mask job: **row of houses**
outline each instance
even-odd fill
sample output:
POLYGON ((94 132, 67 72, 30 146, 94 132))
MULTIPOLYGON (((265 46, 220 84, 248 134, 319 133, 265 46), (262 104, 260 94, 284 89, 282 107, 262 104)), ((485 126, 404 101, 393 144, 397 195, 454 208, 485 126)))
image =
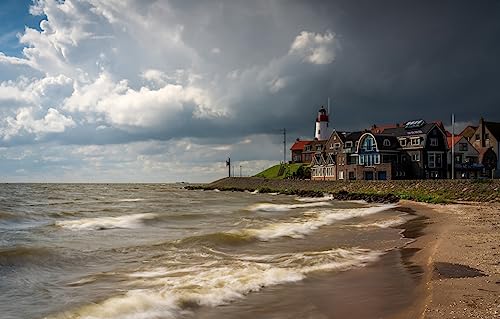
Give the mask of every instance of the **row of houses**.
POLYGON ((309 140, 297 139, 291 148, 291 159, 293 163, 306 163, 311 165, 311 179, 316 180, 379 180, 402 179, 438 179, 451 178, 453 173, 455 179, 468 178, 499 177, 500 170, 498 158, 500 143, 500 123, 488 122, 481 118, 477 126, 468 126, 460 134, 452 136, 445 128, 442 122, 427 122, 421 119, 389 125, 373 126, 362 131, 348 132, 333 131, 326 133, 329 129, 327 112, 323 107, 319 112, 316 121, 315 139, 309 140))

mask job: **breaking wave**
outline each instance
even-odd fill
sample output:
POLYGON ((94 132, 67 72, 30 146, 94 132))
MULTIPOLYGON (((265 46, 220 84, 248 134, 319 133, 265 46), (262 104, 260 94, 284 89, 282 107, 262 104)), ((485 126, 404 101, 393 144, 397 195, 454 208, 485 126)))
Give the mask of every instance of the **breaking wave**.
POLYGON ((142 214, 138 214, 126 215, 115 217, 106 217, 88 218, 84 218, 76 220, 56 221, 54 225, 64 228, 72 230, 101 230, 117 228, 138 228, 142 226, 144 221, 153 219, 157 218, 157 214, 146 213, 142 214))
POLYGON ((346 220, 352 218, 365 216, 378 213, 396 207, 396 205, 382 205, 373 207, 353 209, 334 210, 326 212, 312 213, 313 216, 316 215, 316 217, 305 220, 298 220, 294 222, 290 222, 276 223, 260 229, 255 229, 245 230, 244 232, 252 235, 261 240, 265 241, 282 237, 301 238, 323 226, 330 225, 337 221, 346 220))
POLYGON ((315 202, 296 204, 283 204, 263 203, 259 203, 251 206, 247 209, 254 212, 258 211, 275 212, 280 212, 289 211, 293 209, 301 208, 322 207, 331 205, 331 203, 326 201, 318 201, 320 202, 315 202))
MULTIPOLYGON (((309 211, 304 213, 304 217, 300 218, 296 218, 290 222, 280 222, 270 224, 262 228, 254 229, 231 230, 231 231, 206 234, 184 238, 175 243, 179 245, 197 245, 201 244, 208 245, 240 245, 253 242, 254 240, 267 241, 283 237, 298 238, 302 238, 323 226, 330 225, 337 221, 374 214, 396 207, 396 205, 383 205, 373 207, 350 209, 343 209, 320 212, 309 211)), ((385 221, 380 221, 381 225, 385 221)), ((386 222, 389 226, 390 221, 386 222)))
POLYGON ((378 259, 381 254, 380 252, 355 248, 353 249, 335 249, 324 251, 255 256, 235 255, 225 254, 229 261, 213 262, 176 270, 157 268, 128 274, 132 280, 143 282, 147 280, 151 286, 150 288, 131 290, 120 296, 112 297, 100 303, 84 306, 71 312, 66 312, 55 318, 101 318, 112 319, 117 318, 126 319, 139 318, 143 319, 164 318, 177 318, 189 313, 188 309, 194 306, 205 306, 214 307, 230 303, 235 300, 243 298, 249 293, 256 292, 268 287, 286 283, 301 281, 312 272, 322 271, 345 270, 355 267, 362 267, 378 259))

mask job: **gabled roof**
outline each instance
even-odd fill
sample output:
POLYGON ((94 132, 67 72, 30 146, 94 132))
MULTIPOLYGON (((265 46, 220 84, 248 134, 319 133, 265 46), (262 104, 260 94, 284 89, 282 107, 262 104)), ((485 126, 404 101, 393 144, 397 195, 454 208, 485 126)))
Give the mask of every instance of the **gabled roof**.
POLYGON ((385 134, 388 134, 396 136, 406 136, 423 134, 427 134, 436 126, 440 127, 438 123, 426 123, 419 127, 414 127, 410 125, 408 128, 403 127, 391 128, 386 129, 382 132, 385 134))
POLYGON ((461 135, 467 138, 468 138, 472 137, 476 130, 477 130, 478 126, 469 125, 465 127, 458 135, 461 135))
MULTIPOLYGON (((452 137, 450 133, 449 132, 445 132, 447 133, 447 142, 448 148, 451 148, 452 146, 452 137)), ((455 135, 454 140, 454 145, 455 145, 464 137, 461 135, 455 135)))
POLYGON ((313 141, 303 140, 298 140, 300 141, 296 141, 291 147, 290 150, 295 151, 302 151, 304 148, 304 146, 309 144, 313 141))
POLYGON ((497 140, 500 140, 500 123, 496 122, 486 122, 485 120, 484 124, 485 126, 497 140))
POLYGON ((358 131, 357 132, 353 132, 347 133, 345 137, 345 141, 349 141, 356 142, 361 136, 361 135, 365 133, 366 132, 358 131))
POLYGON ((386 134, 373 134, 377 143, 377 146, 379 150, 397 150, 400 146, 398 139, 395 136, 386 134), (387 140, 391 143, 388 145, 384 145, 384 140, 387 140))

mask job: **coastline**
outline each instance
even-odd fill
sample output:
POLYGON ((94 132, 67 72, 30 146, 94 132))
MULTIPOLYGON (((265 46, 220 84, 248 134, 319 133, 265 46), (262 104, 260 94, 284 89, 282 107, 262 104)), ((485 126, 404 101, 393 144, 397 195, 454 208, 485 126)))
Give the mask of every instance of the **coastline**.
POLYGON ((428 182, 416 181, 386 184, 374 182, 348 183, 297 181, 277 181, 254 178, 226 178, 197 188, 201 189, 217 189, 229 191, 245 191, 263 189, 267 192, 276 191, 298 195, 310 196, 324 192, 334 194, 333 199, 368 199, 375 202, 384 202, 388 194, 397 194, 401 207, 410 211, 419 217, 402 226, 402 236, 416 239, 399 250, 403 265, 410 272, 415 271, 414 276, 419 278, 413 284, 412 303, 381 317, 397 319, 412 318, 500 318, 500 209, 498 181, 484 182, 441 181, 421 197, 415 197, 408 200, 396 191, 417 184, 425 188, 428 182), (437 190, 440 199, 447 204, 436 204, 431 194, 437 190), (380 187, 385 186, 377 192, 365 191, 380 187))
POLYGON ((402 206, 414 209, 417 215, 428 218, 422 235, 404 248, 412 252, 409 261, 414 264, 419 265, 423 270, 422 279, 417 287, 417 297, 412 305, 394 317, 394 319, 413 318, 496 318, 500 317, 500 205, 496 204, 472 203, 462 203, 446 205, 438 205, 417 203, 408 201, 401 201, 402 206))

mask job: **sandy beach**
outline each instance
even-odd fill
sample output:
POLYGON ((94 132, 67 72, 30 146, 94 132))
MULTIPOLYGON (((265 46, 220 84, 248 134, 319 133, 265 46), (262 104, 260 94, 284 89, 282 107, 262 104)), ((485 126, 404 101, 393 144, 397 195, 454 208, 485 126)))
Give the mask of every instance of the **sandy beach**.
POLYGON ((500 203, 464 203, 445 205, 418 204, 413 202, 403 201, 401 205, 414 209, 420 215, 428 218, 423 233, 417 240, 405 248, 413 254, 408 260, 424 268, 423 277, 418 289, 420 296, 412 306, 401 313, 395 318, 500 318, 500 203))

